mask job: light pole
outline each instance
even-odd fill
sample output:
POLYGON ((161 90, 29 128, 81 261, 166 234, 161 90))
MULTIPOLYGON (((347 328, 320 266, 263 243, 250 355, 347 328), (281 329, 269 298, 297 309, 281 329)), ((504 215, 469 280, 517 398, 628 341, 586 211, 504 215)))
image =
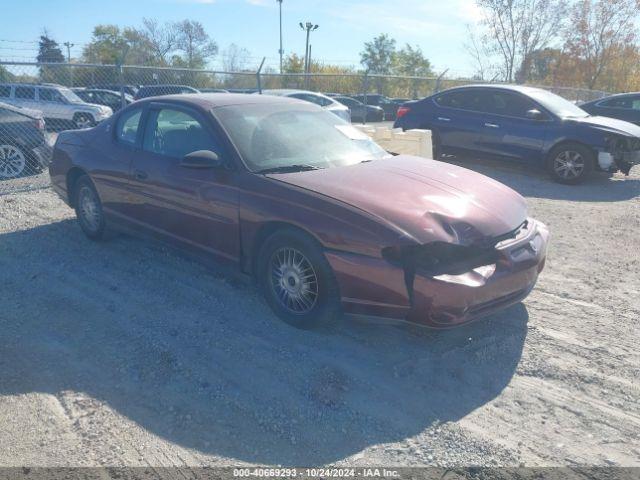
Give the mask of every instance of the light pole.
MULTIPOLYGON (((70 49, 75 45, 72 43, 67 41, 62 44, 67 47, 67 63, 70 64, 70 49)), ((71 66, 69 64, 69 80, 70 86, 74 87, 73 86, 74 81, 73 80, 73 71, 71 66)))
POLYGON ((279 49, 280 63, 280 74, 284 73, 283 72, 283 55, 284 51, 283 48, 282 25, 282 4, 283 0, 275 0, 278 2, 279 6, 279 29, 280 45, 279 49))
MULTIPOLYGON (((310 69, 310 65, 308 61, 309 59, 309 42, 310 32, 318 29, 320 27, 316 24, 312 24, 311 22, 306 22, 304 25, 301 21, 299 24, 301 29, 306 31, 305 59, 304 64, 304 74, 308 74, 310 69)), ((306 75, 305 77, 305 84, 306 82, 306 75)))

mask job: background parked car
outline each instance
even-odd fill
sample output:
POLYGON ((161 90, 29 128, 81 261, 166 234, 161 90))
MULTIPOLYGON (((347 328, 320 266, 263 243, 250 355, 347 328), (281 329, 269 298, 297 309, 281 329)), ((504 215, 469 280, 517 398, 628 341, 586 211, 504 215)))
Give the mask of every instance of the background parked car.
POLYGON ((640 127, 624 121, 603 117, 593 117, 572 103, 546 90, 521 86, 474 85, 450 89, 418 101, 406 103, 399 108, 395 127, 406 129, 423 128, 431 130, 435 159, 443 153, 470 152, 475 154, 523 161, 546 168, 555 180, 565 183, 577 183, 583 181, 594 170, 614 171, 619 169, 627 174, 633 164, 640 163, 640 127))
POLYGON ((0 84, 0 101, 19 107, 38 110, 42 112, 46 121, 49 126, 80 128, 86 128, 94 125, 112 115, 112 110, 106 106, 87 103, 77 96, 73 91, 66 87, 54 84, 0 84))
MULTIPOLYGON (((84 101, 88 103, 103 105, 107 106, 113 110, 114 112, 122 108, 122 100, 120 94, 110 90, 100 89, 76 88, 71 90, 84 101)), ((132 96, 126 93, 124 94, 125 102, 125 106, 133 102, 134 101, 132 96)))
POLYGON ((182 85, 145 85, 138 90, 134 96, 134 100, 155 96, 159 96, 177 94, 196 94, 201 92, 193 87, 182 85))
POLYGON ((45 128, 45 122, 41 112, 16 107, 0 102, 0 180, 18 177, 27 173, 39 173, 49 162, 51 150, 46 143, 45 128))
POLYGON ((384 118, 384 110, 380 107, 370 105, 366 105, 353 98, 345 96, 334 96, 333 100, 337 101, 348 107, 350 111, 352 121, 360 122, 371 121, 382 121, 384 118))
POLYGON ((229 93, 229 91, 225 89, 219 88, 202 88, 200 89, 199 89, 201 93, 229 93))
POLYGON ((627 121, 640 126, 640 91, 634 93, 630 93, 615 95, 585 103, 579 106, 584 110, 593 115, 599 115, 627 121))
POLYGON ((139 87, 135 85, 129 85, 107 84, 96 84, 88 87, 88 88, 93 89, 100 89, 112 91, 119 93, 123 89, 125 93, 134 97, 137 91, 138 91, 139 87))
POLYGON ((381 107, 384 111, 385 115, 385 120, 395 120, 398 104, 394 102, 389 98, 383 95, 377 94, 369 94, 365 95, 349 95, 353 98, 359 101, 368 105, 372 105, 381 107))
POLYGON ((347 106, 323 94, 304 90, 284 89, 273 89, 269 90, 262 90, 262 94, 269 95, 283 96, 300 99, 320 106, 324 109, 347 121, 351 121, 351 117, 349 109, 347 106))

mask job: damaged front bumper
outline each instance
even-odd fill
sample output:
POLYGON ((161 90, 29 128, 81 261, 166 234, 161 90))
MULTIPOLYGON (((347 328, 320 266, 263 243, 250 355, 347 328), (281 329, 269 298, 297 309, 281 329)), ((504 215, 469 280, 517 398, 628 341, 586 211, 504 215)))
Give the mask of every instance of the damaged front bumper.
POLYGON ((604 171, 614 172, 619 170, 627 176, 634 165, 640 164, 640 139, 633 137, 621 137, 619 138, 610 138, 606 140, 607 146, 605 150, 598 151, 597 159, 599 168, 604 171))
POLYGON ((327 257, 335 272, 341 290, 343 309, 347 313, 399 319, 436 328, 445 328, 461 325, 520 301, 530 292, 545 264, 547 245, 549 234, 545 224, 529 218, 525 226, 520 230, 515 238, 502 241, 495 246, 496 255, 490 264, 479 266, 461 273, 431 275, 417 269, 412 276, 412 283, 407 283, 407 270, 384 259, 365 258, 355 255, 328 251, 327 257))

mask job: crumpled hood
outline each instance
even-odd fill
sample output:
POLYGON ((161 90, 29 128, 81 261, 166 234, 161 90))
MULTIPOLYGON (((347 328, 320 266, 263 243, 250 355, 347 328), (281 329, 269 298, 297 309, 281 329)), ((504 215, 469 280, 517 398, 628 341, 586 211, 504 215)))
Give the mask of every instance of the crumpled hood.
POLYGON ((352 166, 283 174, 269 175, 274 179, 322 194, 358 208, 399 229, 401 233, 420 243, 427 243, 438 240, 468 245, 507 233, 517 228, 527 217, 525 201, 518 193, 493 179, 461 167, 417 157, 401 155, 390 158, 352 166))
POLYGON ((634 124, 626 121, 602 116, 587 116, 589 117, 577 118, 571 118, 570 121, 595 127, 623 135, 636 137, 640 138, 640 126, 634 124))

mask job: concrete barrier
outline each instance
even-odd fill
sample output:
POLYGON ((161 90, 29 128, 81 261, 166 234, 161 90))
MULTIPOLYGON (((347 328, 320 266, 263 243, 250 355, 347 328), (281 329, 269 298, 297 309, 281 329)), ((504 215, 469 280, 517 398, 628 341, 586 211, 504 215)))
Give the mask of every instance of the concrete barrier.
POLYGON ((369 125, 353 125, 365 133, 383 148, 392 153, 413 155, 431 159, 432 157, 432 142, 430 130, 409 130, 404 132, 400 129, 394 129, 387 127, 380 127, 369 125))

